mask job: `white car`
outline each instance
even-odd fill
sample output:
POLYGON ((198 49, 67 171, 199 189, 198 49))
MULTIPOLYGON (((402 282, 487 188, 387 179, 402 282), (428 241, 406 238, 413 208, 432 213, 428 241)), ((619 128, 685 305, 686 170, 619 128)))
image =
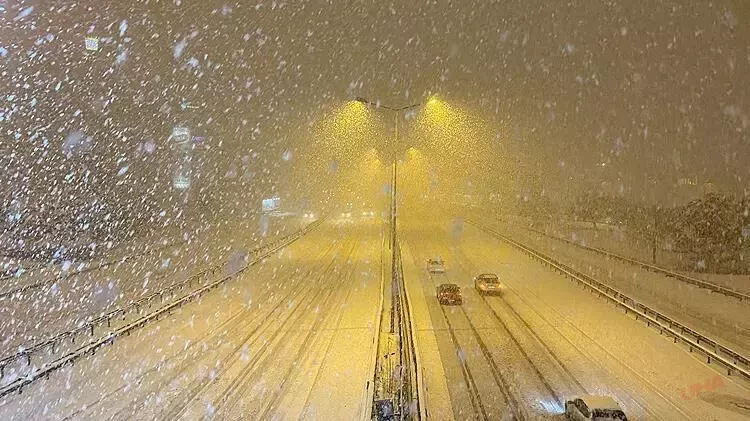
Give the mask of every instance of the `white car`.
POLYGON ((476 288, 480 295, 502 295, 504 291, 505 287, 500 283, 497 275, 493 273, 484 273, 476 276, 474 279, 475 288, 476 288))
POLYGON ((439 257, 438 257, 434 259, 427 259, 427 269, 429 273, 444 273, 445 271, 445 266, 443 260, 439 257))
POLYGON ((627 417, 615 400, 608 396, 584 395, 565 402, 565 412, 569 420, 583 421, 588 420, 605 421, 609 420, 616 421, 627 421, 627 417))

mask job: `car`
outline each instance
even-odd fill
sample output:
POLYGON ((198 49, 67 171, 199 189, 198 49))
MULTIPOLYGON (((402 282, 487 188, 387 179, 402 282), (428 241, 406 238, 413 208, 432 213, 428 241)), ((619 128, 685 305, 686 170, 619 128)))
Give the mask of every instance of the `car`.
POLYGON ((436 287, 436 295, 440 305, 462 305, 462 296, 461 291, 459 286, 455 284, 442 284, 436 287))
POLYGON ((315 213, 313 212, 305 212, 303 216, 304 218, 309 219, 314 219, 315 217, 315 213))
POLYGON ((493 273, 483 273, 474 277, 474 284, 476 288, 480 295, 502 295, 504 291, 505 287, 500 283, 497 275, 493 273))
POLYGON ((427 262, 427 269, 429 273, 445 273, 445 268, 444 261, 439 257, 433 259, 428 257, 427 262))
POLYGON ((590 420, 604 421, 608 420, 627 421, 627 417, 616 401, 612 398, 608 396, 587 395, 583 395, 571 400, 567 400, 565 404, 565 413, 568 419, 577 421, 590 420))

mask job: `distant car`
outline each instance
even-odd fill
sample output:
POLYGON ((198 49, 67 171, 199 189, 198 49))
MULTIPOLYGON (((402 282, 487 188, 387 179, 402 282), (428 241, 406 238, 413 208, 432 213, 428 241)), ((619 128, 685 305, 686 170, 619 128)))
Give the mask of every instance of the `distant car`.
POLYGON ((439 257, 433 259, 431 258, 427 259, 427 269, 429 273, 445 273, 445 268, 444 261, 439 257))
POLYGON ((608 396, 584 395, 572 400, 565 401, 565 412, 569 420, 583 421, 588 420, 604 421, 608 420, 627 421, 627 417, 616 401, 608 396))
POLYGON ((315 217, 315 213, 313 212, 305 212, 303 216, 304 218, 309 219, 314 219, 315 217))
POLYGON ((459 286, 455 284, 440 284, 436 289, 436 295, 440 305, 462 305, 462 296, 461 291, 459 286))
POLYGON ((361 216, 366 217, 371 217, 375 216, 375 212, 371 210, 364 210, 361 212, 361 216))
POLYGON ((343 208, 342 212, 341 213, 341 217, 347 219, 351 218, 354 213, 354 207, 352 203, 347 203, 343 208))
POLYGON ((493 273, 485 273, 477 275, 474 279, 474 283, 475 287, 480 294, 485 295, 502 295, 504 291, 505 287, 501 284, 497 275, 493 273))

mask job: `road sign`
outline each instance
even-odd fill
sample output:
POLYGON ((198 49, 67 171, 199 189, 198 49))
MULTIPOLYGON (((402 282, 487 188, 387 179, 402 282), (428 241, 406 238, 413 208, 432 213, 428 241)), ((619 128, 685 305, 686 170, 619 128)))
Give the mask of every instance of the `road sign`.
POLYGON ((86 37, 85 40, 85 46, 86 50, 91 51, 98 51, 99 47, 99 41, 98 37, 86 37))
POLYGON ((196 106, 195 106, 188 102, 184 101, 183 100, 180 104, 180 105, 183 110, 188 109, 197 109, 200 107, 196 106))
POLYGON ((190 179, 188 176, 181 174, 177 174, 179 175, 176 175, 173 181, 173 186, 177 189, 181 190, 185 190, 189 188, 190 186, 190 179))

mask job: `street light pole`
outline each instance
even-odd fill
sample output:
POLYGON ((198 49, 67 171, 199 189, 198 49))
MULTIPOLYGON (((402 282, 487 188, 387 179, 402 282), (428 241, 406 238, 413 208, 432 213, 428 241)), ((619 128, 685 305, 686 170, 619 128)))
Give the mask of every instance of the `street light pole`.
POLYGON ((398 113, 394 117, 394 134, 392 150, 392 163, 393 171, 392 169, 393 176, 391 194, 392 192, 391 205, 391 223, 392 227, 391 238, 391 246, 392 252, 395 257, 395 251, 396 243, 395 239, 396 227, 397 194, 397 171, 398 137, 398 113))
MULTIPOLYGON (((392 107, 373 102, 358 96, 355 101, 389 111, 394 112, 394 136, 391 154, 392 158, 392 172, 393 176, 391 188, 391 217, 390 226, 391 270, 391 289, 390 334, 395 336, 399 344, 399 375, 390 377, 390 382, 396 381, 397 391, 390 390, 391 395, 390 402, 395 402, 398 408, 398 419, 406 419, 403 415, 408 414, 409 409, 404 403, 417 397, 411 395, 407 386, 405 390, 405 378, 411 377, 408 353, 404 348, 411 339, 404 339, 404 335, 409 335, 408 328, 404 330, 402 315, 402 308, 403 304, 400 293, 404 287, 401 277, 400 264, 400 255, 397 251, 396 230, 397 216, 397 161, 399 138, 399 116, 401 112, 422 105, 416 104, 400 107, 392 107)), ((409 379, 409 384, 416 379, 409 379)))
POLYGON ((417 103, 399 107, 394 107, 360 97, 356 97, 355 101, 395 113, 394 126, 394 137, 392 151, 392 170, 393 176, 391 190, 391 239, 390 243, 392 252, 392 258, 395 258, 396 238, 395 240, 396 226, 397 202, 396 198, 397 190, 397 147, 399 143, 398 132, 398 121, 400 113, 423 105, 422 103, 417 103))

